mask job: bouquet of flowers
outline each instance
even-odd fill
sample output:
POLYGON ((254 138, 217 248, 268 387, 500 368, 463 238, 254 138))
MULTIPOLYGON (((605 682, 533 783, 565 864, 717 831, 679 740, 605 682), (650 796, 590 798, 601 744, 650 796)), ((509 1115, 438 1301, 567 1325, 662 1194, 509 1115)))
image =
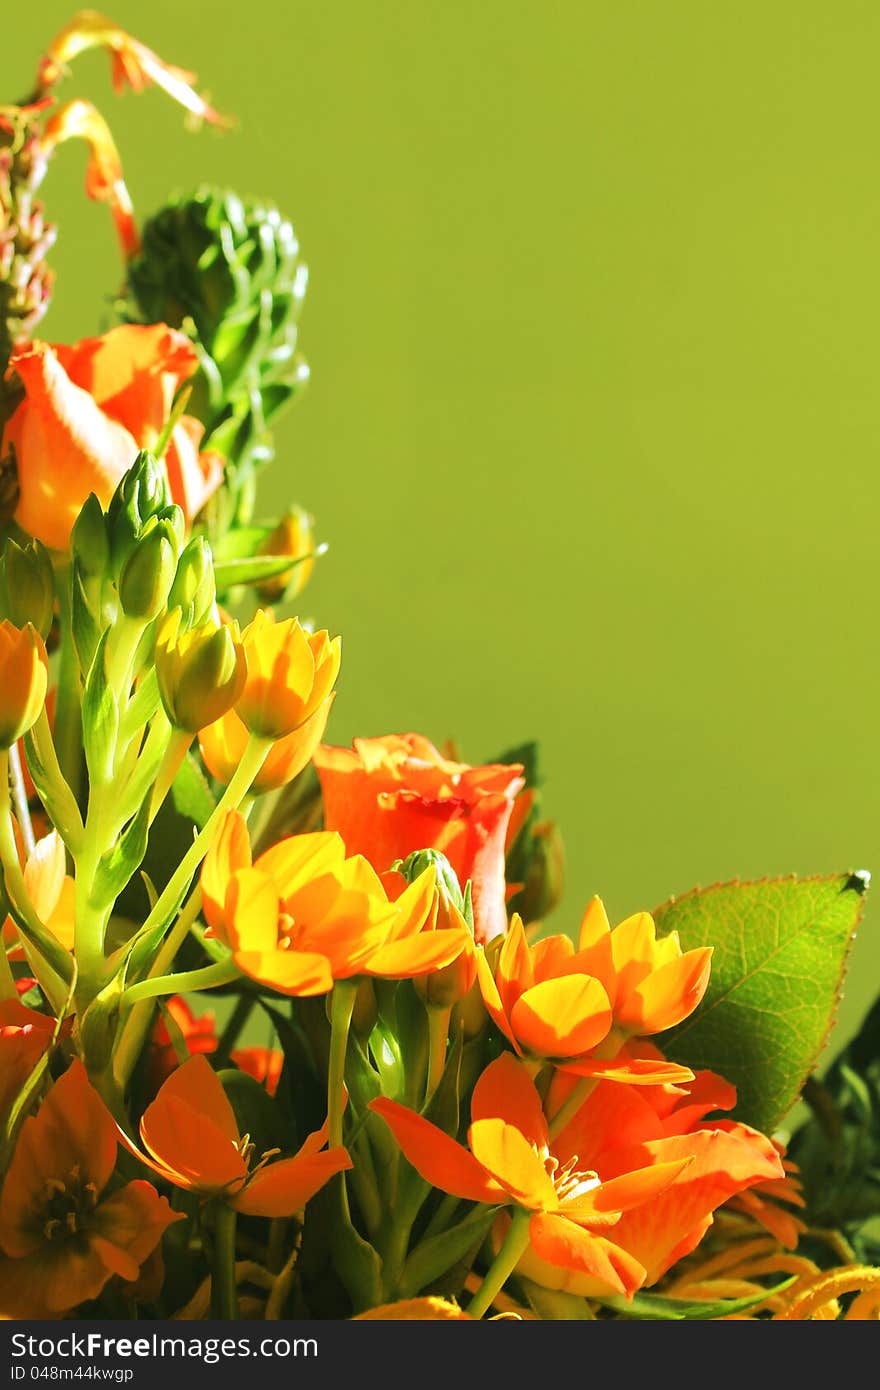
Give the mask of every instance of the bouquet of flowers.
POLYGON ((612 926, 598 897, 554 935, 543 924, 561 896, 562 842, 544 812, 533 744, 472 766, 417 732, 356 740, 348 749, 324 741, 342 659, 340 638, 284 612, 295 605, 322 550, 302 507, 267 522, 257 514, 257 475, 273 459, 272 420, 308 378, 296 331, 308 278, 291 225, 274 206, 208 187, 172 200, 138 229, 109 127, 91 103, 56 95, 78 53, 105 48, 118 88, 157 85, 200 121, 224 123, 183 73, 101 15, 83 11, 48 45, 28 100, 0 106, 0 843, 3 930, 0 957, 0 1318, 201 1319, 878 1319, 880 1311, 880 1011, 820 1080, 813 1074, 831 1028, 869 876, 854 871, 699 888, 612 926), (69 346, 36 337, 51 296, 53 231, 38 195, 58 146, 74 137, 88 143, 87 194, 110 205, 126 263, 115 328, 69 346), (778 1129, 801 1095, 810 1104, 794 1134, 778 1129))

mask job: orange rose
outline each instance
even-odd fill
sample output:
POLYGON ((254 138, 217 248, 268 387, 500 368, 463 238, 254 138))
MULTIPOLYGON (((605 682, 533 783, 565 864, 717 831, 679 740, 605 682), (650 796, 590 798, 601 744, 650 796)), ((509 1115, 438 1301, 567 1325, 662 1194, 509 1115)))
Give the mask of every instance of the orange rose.
MULTIPOLYGON (((70 347, 34 341, 12 355, 10 362, 26 393, 4 431, 1 452, 13 451, 18 473, 19 497, 15 518, 22 528, 53 549, 66 549, 75 518, 91 491, 106 508, 119 479, 132 464, 140 448, 154 448, 167 424, 177 389, 197 369, 197 355, 185 335, 164 325, 122 325, 97 338, 85 339, 70 347)), ((203 427, 193 417, 183 416, 173 431, 164 459, 172 495, 190 522, 222 481, 223 466, 219 454, 198 452, 203 427)))
POLYGON ((474 767, 445 759, 429 740, 415 733, 369 739, 355 739, 353 750, 322 745, 313 757, 322 784, 326 828, 340 832, 349 855, 364 855, 379 873, 386 872, 394 861, 420 849, 437 849, 448 858, 462 885, 471 880, 477 942, 485 942, 506 932, 505 839, 515 797, 524 785, 521 765, 493 765, 474 767))

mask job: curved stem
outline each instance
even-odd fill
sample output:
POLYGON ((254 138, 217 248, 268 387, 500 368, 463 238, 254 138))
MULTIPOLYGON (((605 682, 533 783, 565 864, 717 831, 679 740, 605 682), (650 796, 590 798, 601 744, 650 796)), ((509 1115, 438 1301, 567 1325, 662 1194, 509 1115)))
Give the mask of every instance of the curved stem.
POLYGON ((471 1317, 478 1319, 483 1317, 515 1268, 529 1243, 529 1224, 532 1214, 519 1208, 514 1214, 506 1237, 494 1261, 466 1310, 471 1317))
POLYGON ((82 774, 82 730, 79 662, 74 643, 67 568, 59 570, 57 581, 61 637, 55 717, 55 740, 61 772, 75 799, 79 796, 82 774))
POLYGON ((123 993, 122 1000, 123 1006, 132 1005, 151 998, 212 988, 240 979, 240 971, 231 959, 198 969, 150 978, 133 985, 123 993))

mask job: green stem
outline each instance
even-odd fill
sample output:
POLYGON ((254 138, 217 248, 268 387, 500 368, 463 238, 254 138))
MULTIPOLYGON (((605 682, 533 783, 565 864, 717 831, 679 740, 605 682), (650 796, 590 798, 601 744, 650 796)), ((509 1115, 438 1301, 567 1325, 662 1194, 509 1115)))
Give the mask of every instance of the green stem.
POLYGON ((181 861, 147 918, 141 930, 142 934, 164 924, 173 912, 177 903, 181 899, 212 842, 217 828, 226 811, 237 808, 263 764, 272 745, 272 741, 252 736, 234 775, 204 826, 181 861))
POLYGON ((461 1199, 453 1194, 446 1194, 441 1201, 424 1232, 423 1240, 446 1229, 452 1223, 452 1219, 461 1203, 461 1199))
POLYGON ((212 1313, 214 1317, 227 1320, 237 1320, 239 1316, 238 1294, 236 1280, 236 1211, 225 1203, 217 1207, 213 1235, 212 1284, 212 1313))
POLYGON ((557 1137, 580 1109, 597 1084, 596 1078, 590 1077, 583 1077, 578 1080, 567 1099, 549 1122, 549 1135, 552 1140, 557 1137))
POLYGON ((519 1262, 529 1243, 529 1224, 532 1214, 520 1208, 514 1212, 508 1233, 494 1261, 466 1310, 471 1317, 480 1320, 488 1310, 519 1262))
POLYGON ((452 1007, 438 1008, 429 1005, 427 1009, 429 1046, 427 1081, 425 1099, 429 1100, 438 1086, 446 1064, 448 1034, 452 1011, 452 1007))
POLYGON ((150 811, 150 824, 155 819, 181 767, 194 738, 193 734, 183 730, 174 729, 154 783, 150 811))
POLYGON ((122 1006, 130 1006, 147 999, 217 987, 240 979, 241 973, 235 963, 231 960, 193 970, 149 978, 134 985, 125 990, 122 997, 122 1006))
POLYGON ((55 741, 61 773, 76 801, 79 797, 82 777, 82 731, 81 698, 79 663, 73 639, 72 620, 67 570, 59 570, 57 582, 61 636, 55 717, 55 741))
POLYGON ((6 949, 0 936, 0 1001, 17 998, 17 991, 13 974, 7 955, 6 949))
POLYGON ((343 1133, 343 1116, 345 1100, 344 1074, 349 1030, 357 989, 357 980, 343 980, 335 983, 331 996, 331 1036, 328 1075, 328 1147, 332 1148, 341 1145, 343 1133))
POLYGON ((35 848, 35 838, 24 783, 22 766, 18 742, 9 747, 9 766, 12 784, 12 798, 17 820, 21 830, 27 856, 31 855, 35 848))

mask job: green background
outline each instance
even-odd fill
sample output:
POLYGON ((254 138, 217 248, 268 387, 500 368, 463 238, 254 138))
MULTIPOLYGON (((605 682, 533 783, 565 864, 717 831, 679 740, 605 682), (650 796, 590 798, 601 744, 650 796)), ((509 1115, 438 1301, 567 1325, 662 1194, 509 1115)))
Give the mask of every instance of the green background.
MULTIPOLYGON (((572 928, 589 893, 601 891, 614 918, 692 886, 733 877, 880 867, 877 565, 880 198, 877 83, 880 10, 871 0, 747 0, 734 6, 695 0, 522 4, 504 0, 392 3, 280 0, 116 0, 111 13, 171 61, 194 68, 218 105, 240 117, 233 133, 184 133, 180 113, 158 93, 113 98, 104 57, 86 55, 62 91, 94 98, 111 118, 139 212, 204 179, 274 198, 294 220, 312 275, 301 337, 313 383, 279 428, 279 459, 261 494, 268 514, 292 496, 315 512, 331 549, 303 598, 302 611, 345 637, 332 739, 416 728, 478 762, 533 734, 543 742, 547 809, 562 822, 569 852, 569 892, 553 926, 572 928)), ((58 297, 45 333, 65 341, 108 327, 120 269, 107 212, 82 201, 83 151, 62 150, 45 188, 50 214, 60 222, 58 297)), ((5 20, 0 75, 9 99, 24 93, 40 48, 71 10, 52 0, 5 20)), ((859 934, 839 1038, 841 1042, 879 988, 880 908, 873 908, 859 934)))

